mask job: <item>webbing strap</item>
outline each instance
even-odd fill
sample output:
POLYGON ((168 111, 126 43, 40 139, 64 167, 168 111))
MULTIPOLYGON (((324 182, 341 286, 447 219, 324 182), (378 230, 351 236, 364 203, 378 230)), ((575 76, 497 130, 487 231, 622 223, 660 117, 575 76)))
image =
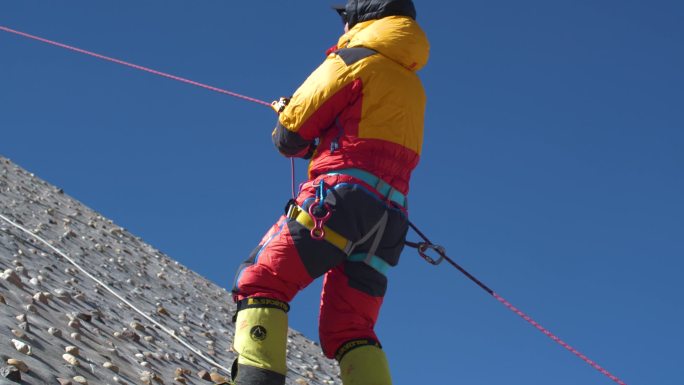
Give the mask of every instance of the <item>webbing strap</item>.
POLYGON ((359 253, 357 254, 352 254, 346 259, 353 262, 364 262, 376 270, 385 276, 387 272, 392 266, 381 258, 375 255, 369 256, 365 253, 359 253))
MULTIPOLYGON (((386 225, 387 219, 386 211, 377 225, 364 237, 359 242, 353 242, 326 226, 324 226, 325 234, 323 239, 342 251, 348 256, 347 260, 355 262, 363 262, 376 270, 384 276, 391 266, 381 258, 374 254, 378 246, 386 225), (374 234, 376 235, 371 249, 367 252, 363 253, 351 254, 357 245, 365 242, 374 234)), ((311 217, 307 211, 292 203, 288 210, 287 217, 297 222, 309 230, 313 229, 314 223, 311 217)))
POLYGON ((363 181, 374 188, 380 195, 402 207, 406 208, 407 204, 407 200, 406 196, 391 185, 373 174, 364 170, 355 168, 345 169, 337 170, 327 173, 327 175, 347 175, 363 181))
MULTIPOLYGON (((348 255, 351 253, 353 246, 353 242, 326 226, 323 227, 325 234, 324 239, 348 255)), ((288 217, 294 220, 309 230, 313 229, 315 225, 313 220, 307 211, 296 205, 291 205, 288 211, 288 217)))

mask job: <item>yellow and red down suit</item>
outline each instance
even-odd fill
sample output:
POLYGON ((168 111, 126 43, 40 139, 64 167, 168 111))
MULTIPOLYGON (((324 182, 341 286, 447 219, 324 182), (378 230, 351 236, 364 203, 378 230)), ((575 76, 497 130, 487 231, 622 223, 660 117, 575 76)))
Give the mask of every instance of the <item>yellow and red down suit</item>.
POLYGON ((295 93, 281 114, 272 136, 276 147, 286 157, 311 157, 308 181, 301 186, 295 203, 305 211, 313 203, 319 182, 324 181, 327 192, 325 200, 331 213, 327 226, 347 239, 359 243, 351 250, 344 251, 324 240, 313 240, 308 229, 292 217, 284 216, 268 231, 252 254, 239 268, 233 290, 238 306, 235 349, 240 356, 237 383, 284 383, 285 367, 285 348, 278 352, 287 332, 287 304, 302 289, 321 275, 325 276, 321 298, 319 328, 322 349, 327 357, 341 359, 348 351, 360 346, 380 347, 374 328, 387 286, 384 267, 395 266, 398 262, 408 227, 405 196, 408 192, 411 173, 419 161, 423 137, 423 126, 426 97, 416 72, 426 64, 430 52, 427 37, 414 19, 402 16, 391 16, 357 23, 339 39, 337 46, 328 51, 327 58, 308 78, 295 93), (378 239, 364 239, 384 215, 387 222, 378 239), (252 346, 279 332, 277 347, 252 346), (367 253, 372 247, 375 264, 349 256, 367 253), (270 317, 280 319, 280 332, 267 330, 270 317), (246 309, 262 312, 240 319, 240 313, 246 309), (385 188, 379 189, 375 179, 385 188))

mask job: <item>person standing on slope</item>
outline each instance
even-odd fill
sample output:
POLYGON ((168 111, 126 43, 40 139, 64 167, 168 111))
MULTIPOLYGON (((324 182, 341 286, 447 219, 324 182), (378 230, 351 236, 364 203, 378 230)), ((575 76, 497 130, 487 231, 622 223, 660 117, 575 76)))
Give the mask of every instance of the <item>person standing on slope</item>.
POLYGON ((288 304, 298 292, 320 276, 324 276, 319 319, 319 335, 324 355, 338 360, 344 385, 391 385, 389 366, 374 328, 387 286, 386 270, 398 263, 408 229, 407 198, 411 173, 418 163, 422 144, 426 96, 416 72, 426 64, 429 56, 429 41, 416 21, 416 12, 412 0, 349 0, 345 6, 334 6, 345 22, 345 32, 328 52, 325 60, 306 80, 287 103, 278 104, 279 119, 272 136, 275 146, 286 157, 310 158, 309 180, 302 185, 297 198, 289 202, 286 212, 268 232, 246 261, 238 269, 233 289, 237 310, 233 349, 238 355, 231 374, 236 385, 273 385, 285 383, 288 304))

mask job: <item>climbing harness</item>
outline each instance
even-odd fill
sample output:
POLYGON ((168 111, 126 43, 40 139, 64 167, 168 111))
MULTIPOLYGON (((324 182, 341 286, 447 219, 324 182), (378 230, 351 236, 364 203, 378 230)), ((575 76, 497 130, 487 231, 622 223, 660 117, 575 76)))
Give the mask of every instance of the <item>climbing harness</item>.
MULTIPOLYGON (((551 339, 578 357, 586 363, 619 385, 626 385, 623 381, 556 336, 495 292, 446 255, 444 248, 431 242, 413 223, 409 222, 410 227, 422 238, 423 242, 406 242, 407 246, 416 248, 420 256, 430 264, 438 265, 445 260, 502 304, 551 339), (434 258, 429 255, 430 250, 436 252, 440 257, 434 258)), ((330 210, 322 217, 317 217, 293 203, 295 194, 293 181, 293 198, 286 210, 288 218, 293 219, 311 231, 313 235, 319 236, 345 252, 351 260, 362 260, 379 271, 387 268, 380 258, 371 254, 351 255, 353 248, 361 243, 352 242, 325 226, 325 221, 329 220, 330 210)), ((261 100, 166 73, 71 46, 5 27, 0 25, 0 31, 6 32, 111 62, 224 94, 269 107, 279 113, 287 106, 287 97, 271 103, 261 100)), ((354 176, 372 186, 388 200, 402 207, 406 206, 406 197, 381 180, 375 181, 367 175, 363 171, 343 170, 346 174, 354 176)), ((167 328, 139 310, 110 288, 102 284, 115 296, 183 344, 208 362, 228 372, 230 371, 214 362, 199 351, 176 336, 174 331, 167 328)), ((0 214, 0 218, 36 238, 54 251, 68 260, 97 282, 98 280, 78 265, 65 254, 46 241, 0 214)), ((373 243, 378 243, 384 229, 383 218, 381 218, 374 228, 379 235, 373 243)), ((292 176, 294 182, 294 162, 292 158, 292 176)), ((367 240, 373 236, 372 231, 367 240)))
MULTIPOLYGON (((332 215, 332 208, 324 201, 328 193, 328 187, 322 178, 316 188, 315 199, 306 210, 296 204, 296 200, 292 199, 288 202, 285 212, 288 219, 294 220, 309 230, 312 240, 327 241, 347 255, 347 260, 354 262, 363 262, 384 275, 391 266, 379 256, 375 255, 386 229, 389 217, 386 209, 378 220, 365 235, 355 241, 346 238, 325 225, 332 215), (373 239, 367 252, 352 254, 357 247, 373 239)), ((380 179, 364 171, 368 181, 372 181, 370 177, 380 179)), ((326 175, 350 175, 349 173, 335 172, 326 175)))

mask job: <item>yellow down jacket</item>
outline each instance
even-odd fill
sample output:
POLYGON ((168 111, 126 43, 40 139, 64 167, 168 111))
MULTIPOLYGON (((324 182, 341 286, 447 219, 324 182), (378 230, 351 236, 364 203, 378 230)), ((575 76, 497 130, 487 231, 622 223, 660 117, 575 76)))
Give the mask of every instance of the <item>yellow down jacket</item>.
POLYGON ((414 19, 402 16, 390 16, 384 18, 360 22, 340 38, 335 49, 331 50, 326 59, 306 80, 295 93, 280 115, 273 137, 274 143, 284 156, 311 157, 308 177, 313 178, 323 173, 348 168, 358 168, 374 174, 405 194, 408 192, 411 173, 418 163, 422 146, 426 95, 416 71, 426 65, 429 55, 429 43, 425 34, 414 19))

